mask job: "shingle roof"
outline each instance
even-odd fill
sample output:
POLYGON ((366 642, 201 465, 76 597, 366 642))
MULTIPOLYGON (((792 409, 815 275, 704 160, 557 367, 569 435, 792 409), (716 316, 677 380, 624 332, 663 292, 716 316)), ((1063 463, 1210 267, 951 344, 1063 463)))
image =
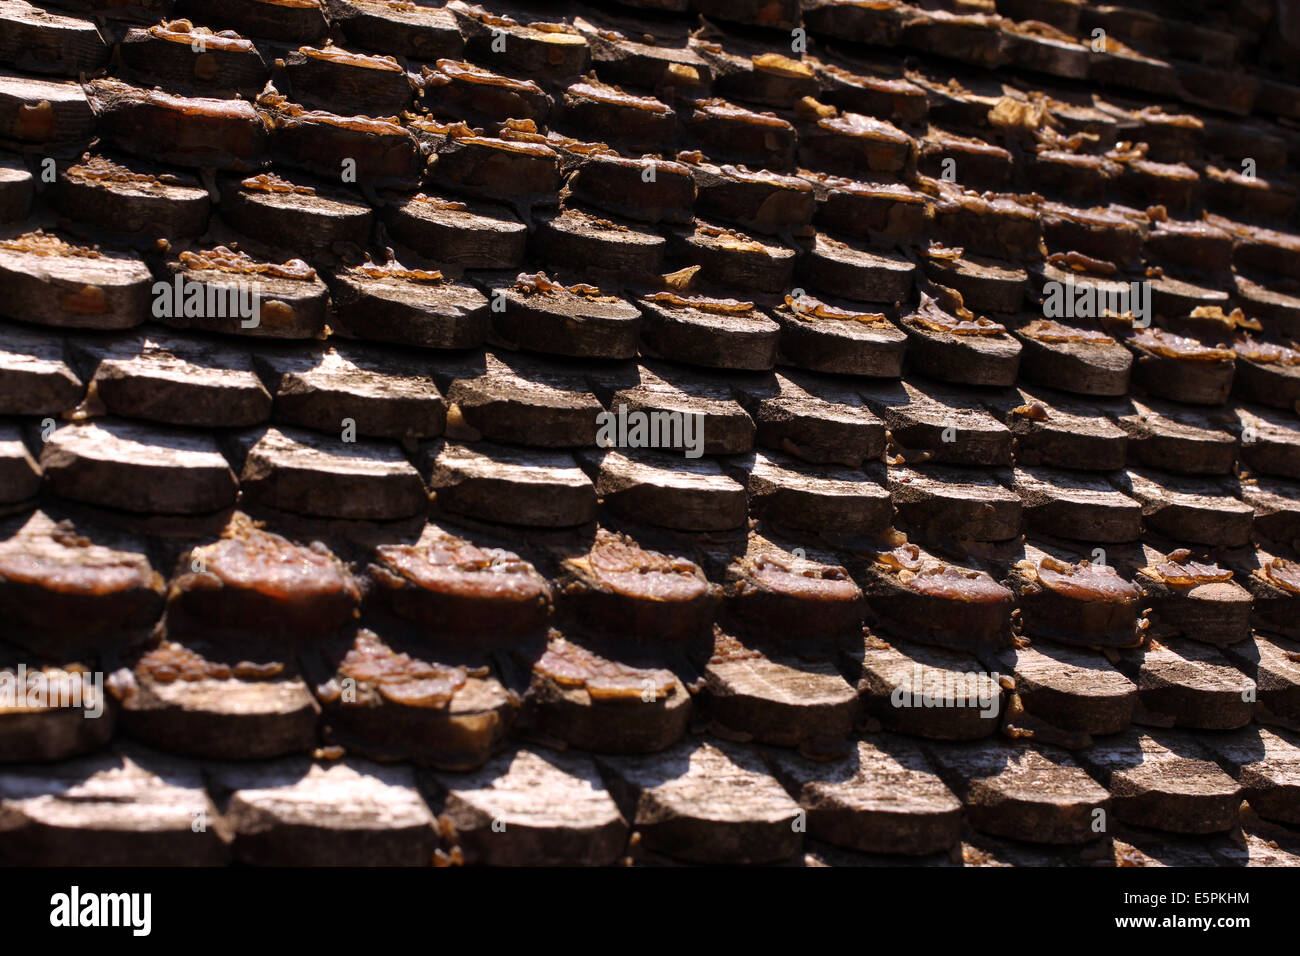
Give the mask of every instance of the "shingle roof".
POLYGON ((1300 350, 1299 60, 1270 4, 984 0, 649 0, 611 4, 369 0, 68 0, 43 6, 0 0, 0 685, 0 862, 178 864, 920 863, 983 865, 1300 863, 1300 350))

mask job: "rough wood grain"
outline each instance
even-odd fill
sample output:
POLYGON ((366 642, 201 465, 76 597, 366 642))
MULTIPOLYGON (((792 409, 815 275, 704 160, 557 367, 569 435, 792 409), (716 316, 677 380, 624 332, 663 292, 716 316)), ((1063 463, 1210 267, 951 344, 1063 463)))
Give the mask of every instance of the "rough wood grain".
POLYGON ((227 864, 230 852, 218 835, 215 812, 198 765, 131 747, 50 765, 15 768, 0 773, 0 805, 4 811, 5 850, 0 851, 9 865, 192 866, 227 864))
POLYGON ((727 476, 719 465, 708 459, 687 459, 671 453, 642 451, 627 454, 611 450, 603 452, 582 451, 577 454, 579 462, 595 482, 597 494, 608 507, 633 519, 657 526, 687 531, 715 531, 741 527, 746 520, 746 498, 743 486, 727 476))
POLYGON ((17 157, 0 154, 0 223, 25 219, 30 213, 35 192, 35 180, 25 164, 17 157))
POLYGON ((803 233, 811 223, 816 207, 814 188, 805 179, 764 170, 751 170, 728 165, 719 166, 702 160, 689 166, 696 190, 696 208, 708 217, 735 224, 746 230, 769 235, 785 235, 791 232, 803 233))
POLYGON ((798 538, 767 536, 752 531, 746 536, 744 552, 727 563, 722 573, 727 611, 751 633, 776 637, 781 644, 799 652, 807 651, 820 638, 845 637, 855 640, 861 633, 864 612, 863 593, 844 567, 834 562, 835 555, 823 549, 800 548, 792 543, 798 538))
POLYGON ((523 261, 527 228, 507 208, 488 204, 447 199, 421 193, 413 197, 387 206, 382 211, 383 219, 392 235, 421 255, 437 263, 468 269, 506 269, 520 266, 523 261))
POLYGON ((908 357, 916 371, 949 383, 988 386, 1010 386, 1016 382, 1023 348, 1017 339, 1004 331, 991 335, 958 335, 931 329, 921 324, 915 315, 904 315, 898 322, 908 336, 908 357))
POLYGON ((139 240, 198 236, 204 232, 209 222, 211 199, 196 177, 166 169, 136 158, 111 157, 98 153, 87 153, 77 162, 61 166, 49 194, 54 207, 70 219, 139 240))
POLYGON ((1031 389, 1012 389, 985 400, 985 404, 1004 421, 1014 436, 1017 464, 1086 470, 1113 471, 1123 467, 1126 460, 1127 435, 1120 427, 1098 412, 1095 403, 1085 402, 1053 390, 1039 388, 1031 389))
POLYGON ((1147 470, 1129 469, 1113 477, 1115 487, 1141 503, 1143 523, 1147 529, 1177 540, 1219 547, 1239 547, 1250 543, 1254 514, 1252 507, 1238 499, 1240 483, 1232 479, 1189 478, 1147 470))
POLYGON ((467 51, 474 59, 489 62, 499 60, 513 72, 544 77, 553 80, 565 79, 584 72, 590 63, 590 54, 586 40, 579 31, 566 22, 561 29, 539 29, 534 23, 546 23, 550 18, 544 18, 534 11, 516 9, 513 23, 497 26, 494 17, 478 7, 454 0, 446 8, 453 14, 465 41, 467 51), (493 43, 498 27, 505 36, 506 46, 505 52, 494 52, 493 43))
POLYGON ((1104 815, 1110 808, 1110 794, 1093 780, 1067 753, 1052 747, 983 742, 978 744, 956 745, 926 744, 925 749, 941 776, 962 800, 966 816, 975 828, 997 835, 1036 843, 1057 844, 1077 844, 1099 839, 1103 832, 1096 827, 1098 809, 1104 815))
POLYGON ((430 61, 440 57, 456 57, 463 51, 464 43, 454 15, 447 9, 418 6, 410 8, 394 7, 381 0, 328 0, 328 8, 331 19, 336 20, 345 37, 363 48, 430 61))
POLYGON ((1133 361, 1132 354, 1117 342, 1066 341, 1062 342, 1046 340, 1024 329, 1039 315, 1022 313, 1008 322, 1013 334, 1023 347, 1021 363, 1024 377, 1034 383, 1081 395, 1107 397, 1124 395, 1128 389, 1133 361))
POLYGON ((996 734, 1006 697, 997 678, 987 672, 983 664, 967 654, 926 646, 906 640, 885 641, 868 635, 861 649, 849 657, 860 674, 858 688, 865 713, 877 719, 887 731, 940 740, 975 740, 996 734))
POLYGON ((1125 652, 1119 665, 1137 684, 1141 703, 1147 714, 1171 719, 1174 726, 1206 730, 1226 730, 1240 727, 1250 722, 1254 714, 1255 686, 1253 681, 1230 663, 1218 650, 1200 643, 1173 638, 1165 641, 1150 640, 1145 647, 1125 652))
POLYGON ((1184 474, 1226 474, 1231 472, 1238 455, 1237 441, 1223 423, 1204 413, 1180 404, 1145 396, 1105 407, 1106 412, 1128 435, 1127 452, 1130 463, 1184 474))
POLYGON ((901 465, 888 468, 888 488, 898 513, 899 528, 916 541, 939 541, 957 539, 980 541, 1007 541, 1019 535, 1021 528, 1022 506, 1020 497, 1009 489, 1010 473, 965 467, 923 464, 913 468, 901 465))
POLYGON ((438 819, 454 828, 455 840, 469 865, 542 866, 611 865, 623 856, 629 830, 593 763, 586 758, 539 749, 522 749, 499 756, 472 774, 440 777, 439 782, 445 791, 438 819))
POLYGON ((207 774, 221 815, 220 824, 232 837, 231 849, 236 860, 251 865, 346 866, 431 866, 439 841, 432 814, 417 790, 411 769, 404 766, 383 766, 353 757, 331 763, 289 758, 270 763, 212 765, 207 774))
POLYGON ((1241 460, 1253 470, 1286 478, 1300 478, 1300 428, 1296 427, 1296 416, 1259 406, 1238 405, 1233 410, 1237 420, 1234 426, 1230 426, 1239 439, 1241 460))
POLYGON ((90 73, 100 69, 108 58, 109 50, 93 21, 49 12, 20 0, 8 0, 0 9, 0 61, 24 71, 75 76, 83 72, 90 73))
POLYGON ((1295 736, 1262 728, 1249 727, 1229 734, 1204 734, 1198 739, 1215 757, 1220 766, 1238 780, 1245 798, 1256 813, 1267 819, 1295 825, 1300 819, 1300 751, 1295 736))
POLYGON ((319 55, 313 46, 289 53, 277 67, 277 83, 282 83, 295 101, 309 108, 330 110, 343 115, 363 115, 378 116, 399 115, 412 107, 415 94, 412 78, 395 62, 378 58, 361 59, 361 55, 348 51, 353 58, 344 62, 319 55))
POLYGON ((817 233, 808 254, 799 266, 799 276, 816 290, 855 301, 893 305, 905 300, 910 293, 916 274, 916 266, 912 261, 896 254, 868 249, 861 245, 843 241, 824 233, 817 233))
POLYGON ((1006 427, 981 408, 973 407, 966 392, 920 379, 911 379, 901 383, 858 387, 857 391, 870 409, 884 421, 894 442, 902 449, 905 460, 914 460, 910 451, 930 454, 924 460, 947 463, 993 466, 1011 464, 1012 435, 1006 427))
POLYGON ((155 333, 102 339, 73 339, 68 350, 84 371, 97 399, 110 414, 174 425, 205 427, 248 427, 268 420, 271 410, 271 397, 258 378, 248 352, 218 342, 177 334, 155 333))
POLYGON ((789 747, 835 744, 850 735, 858 711, 858 695, 829 660, 809 660, 777 652, 769 655, 753 646, 747 647, 731 635, 718 635, 713 657, 703 671, 703 685, 695 697, 702 712, 730 732, 740 734, 762 744, 789 747))
POLYGON ((428 376, 427 365, 400 353, 368 347, 346 345, 341 347, 264 350, 255 355, 254 365, 275 401, 274 415, 275 421, 324 433, 394 439, 411 442, 441 435, 446 420, 446 404, 436 385, 428 376))
POLYGON ((966 307, 976 311, 988 311, 1000 313, 1016 313, 1020 311, 1028 282, 1027 272, 1012 263, 977 255, 964 255, 954 260, 933 255, 927 258, 924 267, 926 276, 940 285, 954 289, 961 294, 966 307))
MULTIPOLYGON (((879 313, 865 312, 841 299, 812 300, 814 308, 819 304, 843 310, 842 316, 817 315, 804 311, 810 298, 800 295, 802 290, 794 290, 794 295, 799 296, 794 308, 788 305, 779 306, 771 313, 781 327, 778 356, 780 363, 822 373, 860 375, 896 379, 901 373, 907 341, 906 335, 879 313)), ((841 291, 834 282, 824 287, 841 291)))
POLYGON ((373 224, 373 211, 358 196, 327 186, 320 181, 296 174, 292 179, 281 177, 276 189, 268 190, 256 188, 257 179, 224 178, 221 183, 221 213, 224 220, 238 230, 263 242, 290 248, 305 254, 335 253, 368 244, 373 224))
POLYGON ((1045 468, 1015 468, 1013 488, 1022 498, 1026 528, 1040 533, 1087 541, 1118 543, 1136 540, 1140 536, 1142 508, 1138 501, 1115 489, 1104 477, 1045 468))
POLYGON ((1007 672, 1014 676, 1016 693, 1028 713, 1062 729, 1097 735, 1116 733, 1130 725, 1137 700, 1137 687, 1098 652, 1043 642, 1005 652, 1002 659, 1007 672))
MULTIPOLYGON (((1123 574, 1117 561, 1112 566, 1110 553, 1102 548, 1102 555, 1077 544, 1065 545, 1036 538, 1023 544, 1021 560, 1010 566, 1007 581, 1017 597, 1024 633, 1031 638, 1042 637, 1058 643, 1094 648, 1137 646, 1144 634, 1137 628, 1142 592, 1123 574), (1055 561, 1077 566, 1084 561, 1107 566, 1098 582, 1105 590, 1087 589, 1082 594, 1060 586, 1055 588, 1043 583, 1039 573, 1045 565, 1050 569, 1055 561)), ((1067 580, 1060 584, 1069 585, 1070 572, 1065 572, 1067 580)))
POLYGON ((8 509, 34 499, 41 487, 42 475, 40 467, 25 441, 21 430, 16 425, 0 424, 0 508, 8 509))
POLYGON ((340 337, 438 349, 472 348, 482 344, 489 331, 489 301, 479 290, 469 285, 455 282, 432 284, 405 279, 399 275, 378 279, 352 271, 336 273, 330 286, 334 311, 330 322, 332 333, 340 337))
POLYGON ((6 70, 0 72, 0 137, 27 144, 46 145, 71 141, 81 142, 88 139, 97 122, 85 93, 79 83, 29 78, 6 70))
POLYGON ((531 239, 532 251, 549 266, 578 273, 589 270, 623 279, 650 279, 662 273, 666 244, 664 237, 642 224, 605 219, 572 207, 563 211, 557 216, 540 221, 531 239))
POLYGON ((757 427, 756 440, 763 447, 783 452, 813 464, 838 464, 856 468, 866 460, 878 459, 885 449, 886 426, 868 409, 858 393, 834 380, 797 374, 776 374, 771 376, 754 376, 736 380, 732 387, 737 399, 753 418, 757 427))
POLYGON ((755 423, 734 397, 730 379, 662 363, 647 363, 633 368, 593 372, 590 376, 598 396, 613 415, 620 415, 624 406, 628 415, 637 412, 649 415, 695 416, 701 443, 697 448, 705 455, 741 454, 754 448, 755 423))
MULTIPOLYGON (((197 295, 189 290, 201 289, 203 305, 196 314, 185 314, 180 304, 174 304, 167 315, 159 316, 162 322, 176 328, 276 339, 324 339, 329 313, 328 288, 314 272, 289 277, 272 272, 249 275, 238 267, 211 266, 204 260, 187 263, 179 259, 180 252, 193 250, 176 250, 177 257, 164 263, 161 280, 175 290, 179 281, 185 289, 184 296, 197 295), (249 316, 238 314, 243 311, 228 304, 237 297, 241 306, 251 298, 254 313, 249 316), (206 303, 215 301, 218 307, 210 313, 206 303)), ((248 266, 255 269, 279 265, 254 259, 248 266)))
MULTIPOLYGON (((524 119, 544 124, 553 109, 553 100, 534 80, 523 80, 505 76, 455 58, 455 53, 444 53, 436 63, 433 57, 422 56, 416 58, 430 61, 421 67, 421 84, 423 88, 425 105, 437 115, 453 120, 462 120, 493 129, 509 118, 524 119)), ((418 8, 406 13, 445 14, 445 10, 418 8)), ((370 47, 381 50, 395 49, 399 43, 388 43, 370 47)), ((460 34, 453 29, 451 35, 459 45, 460 34)), ((412 38, 419 32, 411 30, 412 38)))
POLYGON ((8 291, 0 307, 3 316, 38 325, 106 330, 131 328, 140 324, 149 315, 152 276, 146 264, 131 253, 102 252, 67 243, 53 235, 29 234, 11 242, 0 243, 0 277, 8 291), (44 255, 37 247, 49 247, 44 255))
POLYGON ((64 353, 64 339, 6 323, 0 329, 0 409, 7 415, 56 415, 78 404, 86 387, 69 364, 64 353))
POLYGON ((1114 816, 1126 823, 1175 833, 1206 834, 1229 830, 1237 824, 1242 794, 1237 784, 1210 760, 1206 751, 1188 736, 1172 732, 1150 732, 1133 729, 1096 742, 1076 757, 1111 793, 1114 816))
POLYGON ((353 622, 360 600, 359 586, 348 569, 323 543, 299 544, 284 536, 257 528, 242 512, 231 519, 216 542, 196 546, 181 555, 168 591, 167 624, 173 636, 210 635, 222 651, 264 653, 275 644, 315 641, 353 622), (249 648, 253 633, 257 638, 249 648))
POLYGON ((1269 712, 1285 720, 1300 721, 1300 643, 1280 636, 1255 634, 1249 641, 1223 648, 1224 656, 1254 681, 1257 689, 1257 719, 1263 721, 1269 712))
POLYGON ((439 362, 433 369, 434 380, 445 390, 453 423, 467 436, 475 433, 490 440, 541 447, 574 447, 595 445, 603 407, 588 382, 588 367, 552 359, 539 360, 526 355, 495 350, 460 361, 439 362))
POLYGON ((747 164, 755 168, 786 170, 793 164, 798 135, 793 124, 769 111, 754 111, 731 102, 717 99, 695 101, 693 110, 682 109, 680 119, 693 142, 715 161, 747 164))
POLYGON ((592 483, 567 453, 526 451, 485 443, 463 445, 436 443, 426 451, 422 469, 426 474, 438 508, 445 511, 503 523, 555 527, 584 524, 595 517, 597 492, 592 483))
POLYGON ((817 224, 837 233, 860 237, 875 242, 910 242, 919 238, 926 226, 926 196, 902 183, 887 182, 871 183, 805 171, 803 175, 813 181, 819 200, 815 219, 817 224))
POLYGON ((247 101, 207 97, 187 97, 131 85, 115 79, 90 81, 89 89, 96 113, 98 131, 101 139, 127 152, 153 160, 194 167, 209 167, 237 171, 251 171, 263 164, 268 140, 267 129, 257 110, 247 101))
POLYGON ((739 314, 719 314, 691 306, 669 306, 642 298, 636 301, 644 316, 641 345, 643 354, 716 369, 767 370, 774 365, 781 326, 759 309, 739 314))
MULTIPOLYGON (((630 302, 612 295, 589 295, 562 290, 528 293, 505 281, 485 289, 494 301, 491 310, 493 342, 510 349, 519 349, 566 357, 615 360, 633 358, 637 352, 637 336, 641 326, 641 311, 630 302)), ((604 262, 607 258, 598 252, 582 256, 582 262, 604 262)))
POLYGON ((884 469, 880 465, 870 466, 864 471, 835 466, 811 465, 776 452, 754 452, 725 466, 734 477, 745 485, 751 512, 792 530, 825 531, 870 535, 879 534, 892 525, 894 511, 890 493, 883 485, 884 469))
POLYGON ((197 515, 215 512, 234 504, 238 484, 215 439, 206 435, 146 426, 113 419, 104 419, 97 422, 66 425, 52 432, 39 457, 47 485, 58 496, 112 508, 147 514, 197 515))
POLYGON ((123 74, 134 82, 208 94, 238 94, 252 99, 261 92, 268 78, 269 67, 252 41, 242 36, 218 38, 176 26, 165 31, 160 23, 150 28, 130 27, 116 46, 123 74))
MULTIPOLYGON (((1251 632, 1251 593, 1232 579, 1189 584, 1169 584, 1157 568, 1166 563, 1166 555, 1175 551, 1167 545, 1163 551, 1148 544, 1143 546, 1145 564, 1134 569, 1134 581, 1142 590, 1157 631, 1162 634, 1178 634, 1190 639, 1221 647, 1249 639, 1251 632)), ((1201 557, 1200 562, 1220 566, 1201 557)))
POLYGON ((407 518, 426 512, 428 498, 419 474, 394 445, 368 440, 347 441, 298 429, 272 427, 263 432, 241 433, 237 440, 243 455, 240 483, 245 503, 308 516, 379 521, 407 518))
POLYGON ((181 643, 164 640, 163 646, 144 652, 132 669, 116 672, 112 689, 120 700, 122 729, 137 740, 167 752, 212 759, 252 760, 309 752, 316 746, 319 708, 293 662, 263 659, 251 664, 210 644, 188 641, 181 643))
POLYGON ((803 835, 793 827, 800 808, 766 771, 756 753, 735 746, 692 741, 661 755, 645 758, 599 758, 598 762, 611 793, 647 849, 687 862, 772 863, 788 860, 800 851, 803 835))
POLYGON ((765 755, 772 772, 807 814, 808 837, 866 853, 892 853, 920 856, 946 851, 958 841, 961 816, 960 802, 940 779, 918 746, 905 738, 880 733, 855 743, 851 756, 828 763, 818 762, 784 751, 770 751, 765 755))
POLYGON ((524 144, 492 137, 460 137, 450 136, 438 147, 429 176, 430 184, 464 195, 509 203, 522 220, 531 225, 534 207, 554 207, 557 203, 560 184, 560 156, 556 151, 540 143, 524 144))

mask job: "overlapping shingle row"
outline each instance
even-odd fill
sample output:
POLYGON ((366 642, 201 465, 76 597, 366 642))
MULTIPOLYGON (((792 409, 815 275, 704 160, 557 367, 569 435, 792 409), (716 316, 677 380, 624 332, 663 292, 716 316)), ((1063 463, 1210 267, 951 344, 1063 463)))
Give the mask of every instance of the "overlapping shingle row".
POLYGON ((0 714, 0 857, 18 862, 493 863, 735 862, 1294 863, 1299 847, 1300 422, 1296 79, 1267 18, 1057 3, 931 4, 723 0, 595 6, 284 0, 37 6, 0 1, 0 507, 0 614, 7 681, 69 694, 102 716, 12 696, 0 714))

